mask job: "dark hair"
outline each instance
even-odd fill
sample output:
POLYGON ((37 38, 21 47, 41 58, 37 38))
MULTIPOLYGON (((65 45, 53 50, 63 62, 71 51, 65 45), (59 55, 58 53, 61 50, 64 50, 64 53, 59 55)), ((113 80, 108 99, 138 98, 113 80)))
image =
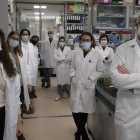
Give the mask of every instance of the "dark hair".
POLYGON ((99 39, 99 44, 101 40, 101 39, 105 37, 107 38, 107 42, 109 43, 108 35, 106 34, 102 34, 99 39))
POLYGON ((20 33, 20 36, 22 36, 23 32, 26 31, 27 31, 29 36, 30 36, 30 31, 27 29, 22 29, 20 33))
POLYGON ((32 38, 38 38, 38 42, 39 41, 39 37, 36 35, 35 35, 31 37, 30 42, 34 39, 32 38))
POLYGON ((82 41, 82 37, 85 35, 86 35, 90 36, 91 40, 92 42, 93 40, 93 44, 90 46, 93 48, 95 48, 95 40, 93 36, 90 32, 85 32, 80 36, 79 40, 80 38, 80 41, 82 41))
POLYGON ((17 72, 15 68, 14 67, 14 63, 10 57, 8 48, 5 42, 5 35, 2 29, 0 29, 0 36, 2 44, 1 47, 2 45, 2 51, 0 51, 0 61, 3 65, 5 71, 8 77, 11 77, 16 76, 17 72))
MULTIPOLYGON (((10 52, 10 48, 9 41, 8 40, 15 34, 19 36, 20 36, 18 32, 14 31, 11 31, 8 36, 6 42, 9 50, 10 52)), ((22 58, 23 55, 21 47, 21 41, 19 41, 20 43, 19 42, 20 45, 14 48, 14 53, 17 54, 18 52, 19 56, 21 56, 22 58)))
POLYGON ((57 49, 59 48, 59 41, 62 39, 64 39, 65 42, 65 37, 64 36, 60 36, 59 39, 57 49))

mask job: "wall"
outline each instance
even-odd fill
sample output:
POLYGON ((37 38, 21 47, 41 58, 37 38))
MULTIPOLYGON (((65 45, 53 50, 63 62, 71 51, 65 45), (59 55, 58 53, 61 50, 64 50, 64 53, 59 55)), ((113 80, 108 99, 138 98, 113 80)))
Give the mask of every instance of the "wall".
MULTIPOLYGON (((52 27, 56 25, 55 22, 56 24, 55 20, 43 20, 42 23, 42 29, 46 29, 50 27, 51 25, 52 27)), ((29 25, 31 25, 31 27, 35 27, 35 24, 39 24, 39 22, 38 21, 30 20, 29 21, 29 25)))
POLYGON ((0 0, 0 14, 1 12, 0 17, 1 20, 0 21, 0 27, 4 32, 6 37, 8 34, 8 0, 0 0))

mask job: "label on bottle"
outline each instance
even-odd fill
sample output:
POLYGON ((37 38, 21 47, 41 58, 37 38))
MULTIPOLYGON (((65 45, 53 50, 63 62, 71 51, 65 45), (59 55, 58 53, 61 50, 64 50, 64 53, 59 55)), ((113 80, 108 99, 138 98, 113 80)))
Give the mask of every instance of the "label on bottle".
POLYGON ((79 19, 78 15, 77 17, 77 21, 79 19))

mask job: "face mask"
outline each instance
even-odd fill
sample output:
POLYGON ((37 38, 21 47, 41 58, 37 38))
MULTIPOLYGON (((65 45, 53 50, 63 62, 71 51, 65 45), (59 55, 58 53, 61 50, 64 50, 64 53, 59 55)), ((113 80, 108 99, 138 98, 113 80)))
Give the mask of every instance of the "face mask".
POLYGON ((101 45, 104 46, 108 45, 107 44, 107 41, 101 41, 101 45))
POLYGON ((18 41, 11 39, 9 43, 9 45, 13 48, 17 47, 18 45, 19 47, 19 41, 18 41))
POLYGON ((29 37, 27 36, 22 36, 22 40, 26 42, 27 41, 29 40, 29 37))
POLYGON ((0 51, 2 51, 2 48, 0 44, 0 51))
POLYGON ((60 47, 64 47, 65 43, 63 42, 59 42, 59 45, 60 47))
POLYGON ((49 38, 53 38, 53 34, 49 34, 49 38))
POLYGON ((140 26, 138 30, 138 34, 140 37, 140 26))
POLYGON ((87 43, 87 42, 83 43, 80 45, 82 46, 84 50, 88 50, 91 46, 91 42, 87 43))
POLYGON ((32 41, 33 45, 35 46, 37 43, 37 41, 33 40, 32 41))

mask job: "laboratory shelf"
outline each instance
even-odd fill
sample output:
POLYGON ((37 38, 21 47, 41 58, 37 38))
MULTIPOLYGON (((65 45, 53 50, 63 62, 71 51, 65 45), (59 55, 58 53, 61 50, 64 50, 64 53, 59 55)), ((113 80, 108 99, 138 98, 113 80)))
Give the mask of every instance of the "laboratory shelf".
POLYGON ((73 13, 71 12, 66 14, 71 14, 76 15, 74 14, 79 15, 84 15, 84 13, 73 13))
POLYGON ((67 23, 68 26, 68 24, 72 25, 76 25, 74 24, 79 25, 83 25, 83 26, 88 24, 80 23, 67 23))
POLYGON ((125 18, 127 17, 122 17, 110 16, 112 17, 108 16, 101 16, 97 18, 125 18))
POLYGON ((95 30, 128 30, 125 28, 118 28, 106 27, 96 27, 95 30))

